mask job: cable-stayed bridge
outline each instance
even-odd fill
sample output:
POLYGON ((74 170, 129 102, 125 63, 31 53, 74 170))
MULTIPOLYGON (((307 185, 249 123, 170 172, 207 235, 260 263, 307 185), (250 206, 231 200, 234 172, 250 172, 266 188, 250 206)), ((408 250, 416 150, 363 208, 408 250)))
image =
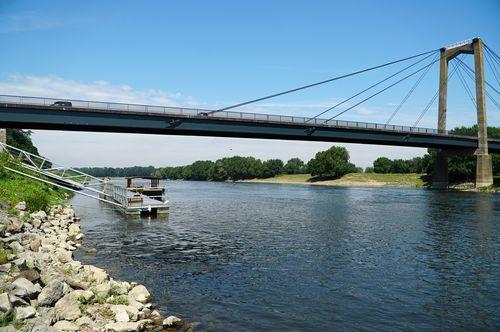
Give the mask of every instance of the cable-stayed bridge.
POLYGON ((500 153, 500 140, 487 139, 486 98, 500 108, 496 99, 500 89, 500 77, 497 67, 500 67, 500 57, 478 37, 464 42, 365 69, 215 110, 64 99, 6 95, 0 95, 0 127, 36 129, 179 135, 255 138, 289 140, 363 143, 399 146, 437 148, 438 152, 433 182, 435 187, 442 188, 448 186, 447 157, 459 153, 475 153, 477 157, 477 187, 492 184, 492 173, 490 153, 500 153), (254 113, 237 112, 233 109, 368 72, 396 64, 409 62, 407 66, 359 91, 313 117, 307 117, 254 113), (446 130, 447 82, 455 73, 456 73, 477 110, 478 137, 468 137, 453 135, 446 130), (385 123, 374 123, 338 120, 338 117, 411 78, 417 78, 411 88, 385 123), (439 88, 411 126, 392 125, 391 122, 417 88, 432 66, 437 63, 440 67, 439 88), (439 104, 438 109, 437 129, 419 127, 420 122, 437 99, 439 104), (494 85, 484 79, 484 57, 491 68, 497 81, 494 85), (470 68, 462 59, 465 54, 474 54, 475 69, 470 68), (466 79, 471 79, 475 85, 475 97, 466 79), (337 114, 327 117, 334 109, 337 114), (452 69, 448 71, 449 63, 452 69))

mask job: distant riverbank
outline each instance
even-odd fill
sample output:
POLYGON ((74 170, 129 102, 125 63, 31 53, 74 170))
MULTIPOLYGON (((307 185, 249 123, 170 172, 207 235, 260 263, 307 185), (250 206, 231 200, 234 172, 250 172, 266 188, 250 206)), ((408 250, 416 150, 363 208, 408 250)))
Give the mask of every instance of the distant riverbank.
POLYGON ((412 173, 408 174, 390 174, 368 173, 350 173, 338 179, 332 180, 314 180, 310 174, 295 174, 279 175, 271 178, 243 180, 240 182, 265 183, 292 184, 330 186, 354 186, 377 187, 395 187, 418 188, 426 187, 424 181, 422 180, 423 174, 416 174, 412 173))

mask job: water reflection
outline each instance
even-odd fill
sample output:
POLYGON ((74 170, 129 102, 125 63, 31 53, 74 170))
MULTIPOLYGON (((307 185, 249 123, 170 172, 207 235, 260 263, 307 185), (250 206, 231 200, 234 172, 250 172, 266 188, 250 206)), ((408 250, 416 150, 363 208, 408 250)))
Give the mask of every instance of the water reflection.
POLYGON ((495 276, 492 270, 498 271, 495 261, 495 248, 499 243, 492 243, 491 238, 495 227, 498 232, 498 220, 493 212, 495 197, 488 195, 460 193, 442 193, 432 192, 427 198, 427 228, 426 233, 429 235, 419 248, 429 269, 427 274, 421 277, 429 284, 422 291, 431 293, 437 290, 437 294, 422 306, 434 316, 439 327, 443 329, 452 325, 459 328, 474 326, 478 328, 487 328, 497 324, 498 317, 494 317, 496 308, 485 304, 485 299, 498 296, 498 290, 492 290, 491 281, 495 276))

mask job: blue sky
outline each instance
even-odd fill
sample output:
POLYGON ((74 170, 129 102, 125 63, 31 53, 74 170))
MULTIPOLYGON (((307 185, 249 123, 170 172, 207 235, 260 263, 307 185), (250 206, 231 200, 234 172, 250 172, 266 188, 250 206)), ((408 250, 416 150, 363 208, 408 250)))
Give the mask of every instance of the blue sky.
MULTIPOLYGON (((18 1, 2 0, 0 4, 0 39, 3 45, 0 54, 0 92, 50 96, 205 107, 220 107, 440 47, 478 35, 498 53, 500 46, 500 1, 490 1, 209 1, 18 1)), ((42 152, 52 158, 75 165, 129 165, 150 163, 156 165, 181 164, 199 159, 214 159, 233 154, 254 155, 265 160, 275 156, 285 159, 296 155, 307 159, 331 144, 211 138, 139 136, 133 135, 69 133, 36 131, 34 137, 42 152), (151 158, 133 157, 116 151, 116 145, 143 150, 151 158), (147 147, 153 140, 169 147, 159 155, 147 147), (95 156, 90 160, 84 156, 91 152, 95 156)), ((241 110, 311 116, 402 67, 395 66, 369 74, 253 105, 241 110)), ((345 114, 342 118, 384 123, 415 80, 410 81, 345 114)), ((411 125, 437 88, 437 65, 435 65, 393 123, 411 125)), ((456 78, 450 85, 449 106, 449 126, 473 123, 476 113, 456 78)), ((422 149, 397 148, 338 144, 349 147, 353 161, 367 167, 378 154, 405 157, 422 154, 422 149)), ((421 122, 424 127, 435 127, 435 105, 421 122)), ((499 110, 488 104, 490 124, 500 125, 499 110)))

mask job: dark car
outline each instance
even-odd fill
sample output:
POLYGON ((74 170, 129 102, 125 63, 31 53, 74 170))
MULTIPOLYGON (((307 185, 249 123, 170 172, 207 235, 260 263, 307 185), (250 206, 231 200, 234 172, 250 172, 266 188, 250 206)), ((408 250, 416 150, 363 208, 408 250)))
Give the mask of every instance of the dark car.
POLYGON ((63 107, 63 110, 65 110, 65 107, 72 107, 72 103, 68 101, 57 101, 53 103, 52 106, 58 106, 63 107))

